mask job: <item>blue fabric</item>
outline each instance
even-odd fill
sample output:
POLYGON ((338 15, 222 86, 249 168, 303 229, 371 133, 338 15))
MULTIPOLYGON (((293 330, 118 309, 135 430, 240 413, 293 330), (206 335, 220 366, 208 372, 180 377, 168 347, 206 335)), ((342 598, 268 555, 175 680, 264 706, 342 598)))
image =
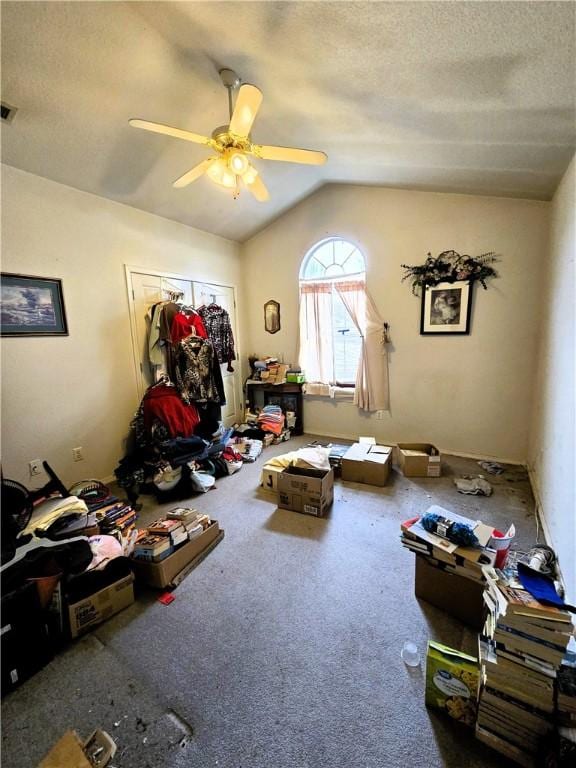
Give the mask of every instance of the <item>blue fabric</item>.
POLYGON ((553 580, 547 576, 532 569, 524 563, 518 562, 518 577, 524 588, 538 601, 546 605, 550 605, 574 612, 576 612, 575 608, 565 603, 564 599, 557 594, 553 580))

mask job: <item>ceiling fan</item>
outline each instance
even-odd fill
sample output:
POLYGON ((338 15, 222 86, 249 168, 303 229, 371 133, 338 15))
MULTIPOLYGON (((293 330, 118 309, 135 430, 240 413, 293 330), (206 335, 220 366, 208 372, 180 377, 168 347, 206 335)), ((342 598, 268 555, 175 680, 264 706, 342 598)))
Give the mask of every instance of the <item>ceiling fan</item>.
POLYGON ((258 201, 263 202, 269 199, 269 193, 257 170, 251 163, 250 158, 254 157, 263 159, 315 165, 326 163, 327 156, 324 152, 297 148, 261 145, 252 143, 250 132, 263 98, 262 93, 256 86, 249 84, 240 85, 240 77, 231 69, 222 69, 219 74, 228 92, 230 123, 215 129, 210 138, 184 130, 153 122, 137 119, 130 119, 129 124, 134 127, 204 145, 214 150, 217 154, 202 161, 177 179, 172 186, 181 189, 205 174, 217 184, 234 190, 234 198, 240 193, 240 179, 258 201), (233 91, 239 86, 238 94, 233 108, 233 91))

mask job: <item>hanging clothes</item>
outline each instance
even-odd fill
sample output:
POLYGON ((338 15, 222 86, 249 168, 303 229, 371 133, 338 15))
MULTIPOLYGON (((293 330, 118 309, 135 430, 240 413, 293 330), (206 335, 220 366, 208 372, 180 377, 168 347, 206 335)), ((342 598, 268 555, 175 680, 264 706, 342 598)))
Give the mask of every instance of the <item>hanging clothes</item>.
POLYGON ((180 311, 173 317, 171 327, 171 340, 173 344, 177 344, 182 340, 191 335, 195 335, 204 339, 209 338, 201 316, 196 311, 188 310, 187 313, 180 311))
POLYGON ((165 360, 162 348, 162 341, 160 337, 160 320, 163 309, 163 303, 161 302, 152 306, 147 314, 146 319, 149 325, 148 350, 149 361, 152 366, 164 366, 165 360))
POLYGON ((214 303, 209 305, 200 307, 198 312, 202 319, 207 332, 208 337, 214 346, 219 363, 227 363, 227 371, 234 372, 230 362, 236 359, 234 339, 229 314, 225 309, 214 303))
POLYGON ((225 400, 221 370, 212 344, 209 340, 196 336, 188 336, 179 343, 175 355, 175 367, 176 383, 181 396, 185 403, 210 401, 224 405, 225 400))

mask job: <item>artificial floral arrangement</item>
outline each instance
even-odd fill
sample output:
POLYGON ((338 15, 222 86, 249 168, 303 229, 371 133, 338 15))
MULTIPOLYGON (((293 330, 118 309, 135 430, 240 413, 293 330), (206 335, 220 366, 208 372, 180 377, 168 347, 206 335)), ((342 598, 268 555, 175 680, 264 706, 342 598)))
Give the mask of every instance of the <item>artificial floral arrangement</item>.
POLYGON ((476 281, 480 282, 484 289, 488 289, 485 280, 492 277, 499 277, 496 271, 491 265, 499 259, 494 252, 487 252, 475 258, 465 254, 461 255, 452 250, 441 252, 436 258, 428 252, 426 261, 423 265, 413 266, 402 264, 401 266, 405 271, 402 281, 412 278, 412 291, 416 296, 419 288, 436 285, 441 282, 476 281))

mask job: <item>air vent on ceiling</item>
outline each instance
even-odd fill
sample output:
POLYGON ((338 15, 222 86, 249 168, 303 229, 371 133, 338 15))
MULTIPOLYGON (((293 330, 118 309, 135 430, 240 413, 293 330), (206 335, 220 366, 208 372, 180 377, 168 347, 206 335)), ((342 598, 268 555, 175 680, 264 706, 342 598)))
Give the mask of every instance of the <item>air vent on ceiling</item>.
POLYGON ((4 102, 0 102, 0 116, 3 122, 10 122, 12 121, 17 110, 18 109, 9 105, 4 102))

